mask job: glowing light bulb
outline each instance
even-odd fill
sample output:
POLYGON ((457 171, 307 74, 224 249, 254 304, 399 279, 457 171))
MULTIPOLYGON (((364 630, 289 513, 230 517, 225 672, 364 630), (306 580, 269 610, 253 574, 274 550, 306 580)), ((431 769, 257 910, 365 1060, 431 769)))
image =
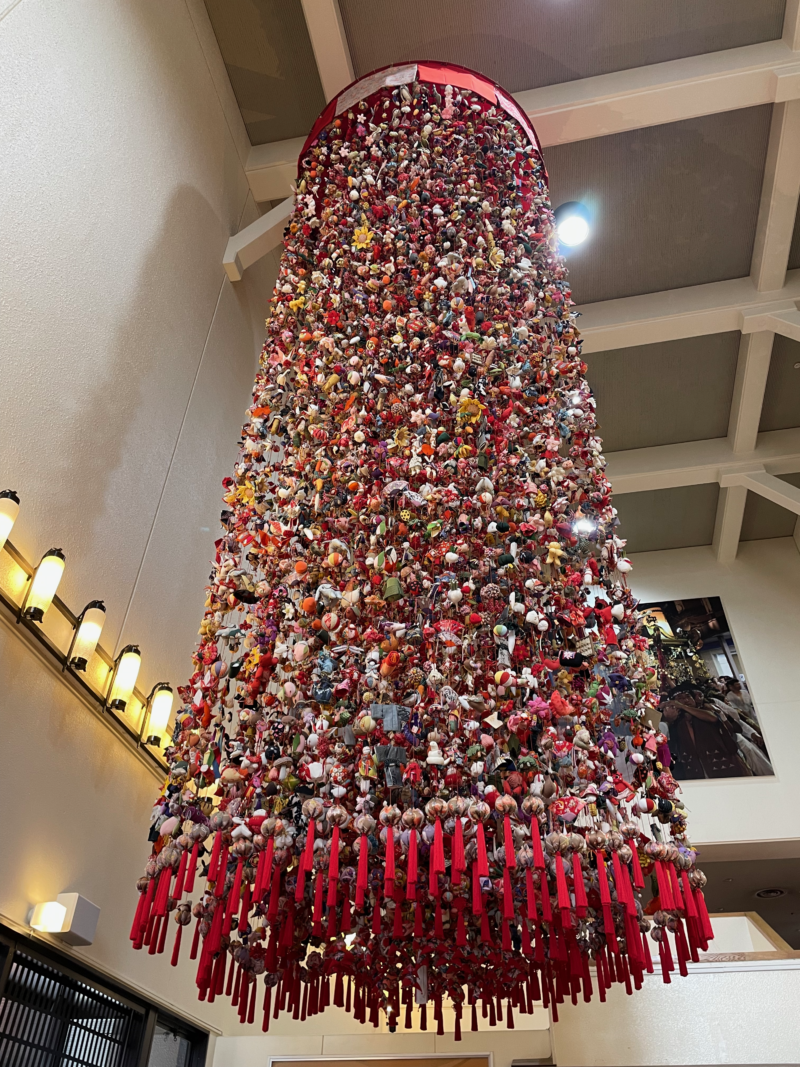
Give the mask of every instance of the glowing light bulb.
POLYGON ((136 682, 141 664, 141 654, 138 646, 128 645, 122 651, 118 659, 110 693, 108 707, 118 711, 124 711, 126 706, 132 695, 136 682))
POLYGON ((12 490, 0 491, 0 550, 4 545, 12 529, 19 511, 20 503, 18 495, 12 490))
POLYGON ((24 616, 31 621, 41 623, 52 602, 63 574, 65 566, 65 556, 61 549, 56 548, 48 551, 42 559, 33 577, 24 608, 24 616))
POLYGON ((66 918, 67 910, 64 905, 56 901, 51 901, 36 905, 30 918, 30 926, 39 932, 54 933, 59 933, 62 929, 66 918))
POLYGON ((573 525, 574 532, 580 535, 586 536, 591 533, 596 529, 596 524, 593 520, 586 518, 579 518, 573 525))
POLYGON ((162 737, 166 730, 172 710, 173 700, 173 691, 170 685, 166 683, 160 683, 155 689, 150 702, 147 744, 160 745, 162 737))
POLYGON ((78 622, 77 630, 70 654, 69 662, 71 667, 78 671, 85 671, 91 658, 95 651, 104 625, 106 608, 102 601, 92 601, 83 611, 78 622))
POLYGON ((560 244, 569 247, 574 247, 584 242, 588 237, 591 230, 588 210, 584 205, 576 201, 571 201, 559 206, 554 213, 557 233, 560 244))

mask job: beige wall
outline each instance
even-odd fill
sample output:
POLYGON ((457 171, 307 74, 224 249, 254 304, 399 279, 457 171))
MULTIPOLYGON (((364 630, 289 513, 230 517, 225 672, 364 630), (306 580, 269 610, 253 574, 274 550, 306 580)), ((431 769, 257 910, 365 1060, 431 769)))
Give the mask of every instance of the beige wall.
MULTIPOLYGON (((146 950, 134 951, 128 938, 137 898, 135 886, 151 849, 147 839, 149 811, 159 790, 160 778, 149 765, 122 742, 117 732, 64 683, 60 672, 36 646, 28 644, 4 614, 0 623, 0 737, 2 741, 2 773, 0 777, 0 852, 0 920, 25 933, 31 907, 62 892, 78 892, 101 907, 96 939, 92 946, 65 950, 178 1012, 219 1030, 239 1027, 235 1010, 226 1004, 200 1005, 193 985, 195 965, 188 960, 189 943, 182 943, 182 966, 170 968, 168 954, 152 958, 146 950)), ((171 922, 167 943, 171 946, 175 927, 171 922)), ((66 948, 56 938, 51 941, 60 949, 66 948)))
POLYGON ((0 4, 0 138, 2 163, 0 366, 0 488, 17 488, 23 507, 12 540, 32 562, 53 544, 64 548, 68 561, 60 593, 75 611, 92 598, 104 598, 109 609, 103 643, 108 649, 136 640, 143 649, 142 689, 160 680, 183 681, 198 624, 221 505, 221 480, 231 469, 261 343, 276 257, 257 263, 235 287, 226 279, 220 263, 228 236, 259 216, 242 169, 249 146, 201 0, 21 0, 17 5, 0 4))
POLYGON ((800 752, 800 674, 797 669, 800 646, 800 555, 792 538, 741 542, 737 559, 729 565, 718 564, 710 547, 641 554, 633 557, 632 589, 644 603, 659 598, 721 597, 757 710, 776 774, 772 777, 686 782, 682 796, 690 812, 689 833, 696 843, 764 842, 794 840, 800 843, 800 807, 796 802, 797 759, 800 752))

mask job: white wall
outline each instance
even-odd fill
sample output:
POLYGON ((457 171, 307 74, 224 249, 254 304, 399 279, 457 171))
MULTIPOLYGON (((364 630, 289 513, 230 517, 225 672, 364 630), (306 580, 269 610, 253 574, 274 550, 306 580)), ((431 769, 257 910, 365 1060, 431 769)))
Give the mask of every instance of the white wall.
POLYGON ((751 970, 707 971, 676 978, 666 987, 658 976, 647 976, 642 989, 629 998, 618 984, 613 986, 604 1005, 597 998, 587 1005, 580 1001, 575 1008, 569 1003, 559 1006, 559 1021, 553 1027, 554 1058, 559 1067, 626 1067, 636 1065, 693 1064, 787 1064, 800 1062, 800 1030, 796 1021, 796 1007, 800 993, 800 968, 794 960, 785 964, 753 965, 751 970))
POLYGON ((736 561, 726 566, 717 562, 710 547, 633 555, 632 590, 642 601, 717 596, 721 598, 763 730, 776 776, 685 782, 682 795, 689 811, 689 836, 697 844, 800 840, 800 810, 796 796, 797 762, 800 751, 800 689, 798 685, 798 651, 800 647, 800 553, 792 538, 742 542, 736 561))
POLYGON ((32 562, 53 544, 64 548, 68 562, 60 593, 75 611, 93 597, 106 599, 108 614, 103 643, 109 649, 134 640, 143 646, 142 687, 185 680, 197 630, 221 504, 221 480, 231 469, 261 343, 274 273, 274 257, 253 267, 236 287, 227 280, 220 264, 228 236, 259 216, 242 169, 250 146, 201 0, 21 0, 17 5, 0 4, 0 217, 2 314, 0 318, 0 488, 16 488, 23 506, 12 540, 32 562))

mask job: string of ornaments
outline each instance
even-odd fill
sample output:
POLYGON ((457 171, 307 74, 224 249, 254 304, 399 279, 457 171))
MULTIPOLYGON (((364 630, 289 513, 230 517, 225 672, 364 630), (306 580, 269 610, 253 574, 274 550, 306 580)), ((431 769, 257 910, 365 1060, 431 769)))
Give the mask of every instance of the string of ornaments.
POLYGON ((649 723, 659 699, 659 663, 639 622, 612 502, 539 147, 528 122, 504 90, 462 67, 411 64, 370 74, 329 104, 305 146, 258 375, 233 476, 224 480, 225 508, 197 651, 167 753, 170 771, 153 811, 149 857, 131 931, 134 948, 163 953, 171 926, 173 966, 187 930, 201 1001, 230 996, 242 1022, 269 1024, 284 1011, 301 1021, 333 1003, 363 1022, 443 1027, 443 1002, 452 1002, 458 1039, 464 1011, 513 1026, 514 1013, 600 995, 619 982, 630 994, 657 965, 668 983, 713 937, 676 783, 658 757, 664 738, 649 723), (650 875, 658 892, 653 917, 644 914, 640 896, 650 875))

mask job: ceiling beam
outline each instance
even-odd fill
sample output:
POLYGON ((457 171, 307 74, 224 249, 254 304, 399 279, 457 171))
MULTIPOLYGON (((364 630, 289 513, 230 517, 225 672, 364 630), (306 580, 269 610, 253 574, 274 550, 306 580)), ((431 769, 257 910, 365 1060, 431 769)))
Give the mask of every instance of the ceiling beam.
POLYGON ((304 15, 325 99, 329 101, 354 80, 352 62, 339 7, 338 0, 301 0, 304 15))
POLYGON ((770 364, 774 334, 770 331, 760 331, 741 335, 728 430, 728 440, 734 453, 749 453, 755 449, 770 364))
POLYGON ((717 508, 715 526, 712 541, 712 549, 720 563, 730 563, 736 558, 747 496, 747 488, 736 485, 721 488, 717 508))
POLYGON ((223 258, 223 266, 230 280, 235 283, 241 280, 245 269, 261 258, 281 243, 285 227, 294 207, 294 197, 289 197, 236 234, 229 238, 223 258))
MULTIPOLYGON (((800 99, 800 51, 793 51, 786 39, 670 61, 516 93, 514 97, 530 118, 544 147, 561 144, 757 105, 800 99)), ((258 202, 283 197, 296 173, 296 161, 304 139, 298 138, 252 148, 247 169, 253 195, 258 202)), ((303 0, 304 11, 309 8, 309 30, 320 70, 331 70, 323 84, 328 99, 344 86, 349 57, 345 57, 346 39, 336 28, 316 36, 311 26, 333 25, 332 0, 303 0)))
POLYGON ((785 10, 783 30, 783 41, 792 49, 796 51, 800 50, 800 0, 787 0, 785 10))
POLYGON ((759 292, 751 278, 742 278, 579 306, 581 316, 578 325, 584 340, 583 352, 591 353, 682 338, 738 330, 748 333, 766 330, 800 338, 800 321, 794 322, 796 300, 800 300, 800 269, 786 273, 786 284, 782 289, 767 293, 759 292))
POLYGON ((800 191, 800 100, 793 99, 786 102, 774 104, 754 247, 751 274, 756 287, 760 292, 782 288, 785 279, 800 191))
POLYGON ((607 74, 516 93, 515 98, 531 119, 543 146, 560 144, 767 103, 800 96, 800 54, 794 52, 785 41, 771 41, 607 74))
POLYGON ((755 447, 750 453, 735 453, 728 438, 688 442, 611 453, 607 455, 607 472, 615 495, 701 484, 720 483, 728 474, 738 474, 747 469, 762 469, 773 475, 800 472, 800 428, 763 432, 758 435, 755 447))
POLYGON ((800 489, 780 479, 765 470, 763 467, 740 471, 733 471, 722 475, 720 479, 721 487, 742 487, 746 490, 750 490, 797 515, 800 515, 800 489))

